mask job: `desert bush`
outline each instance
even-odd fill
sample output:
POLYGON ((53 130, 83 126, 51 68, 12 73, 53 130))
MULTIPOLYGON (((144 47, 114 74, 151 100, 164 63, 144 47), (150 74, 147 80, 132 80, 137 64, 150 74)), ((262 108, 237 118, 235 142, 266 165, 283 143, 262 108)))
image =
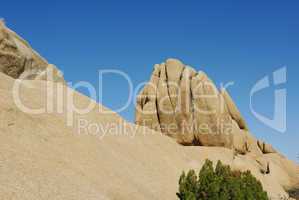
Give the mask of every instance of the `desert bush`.
POLYGON ((223 165, 219 160, 214 170, 213 164, 210 160, 206 160, 198 175, 196 173, 194 170, 190 170, 187 174, 183 172, 179 180, 179 191, 177 195, 180 200, 258 200, 269 200, 269 199, 261 184, 249 171, 243 172, 237 171, 233 171, 229 166, 223 165))

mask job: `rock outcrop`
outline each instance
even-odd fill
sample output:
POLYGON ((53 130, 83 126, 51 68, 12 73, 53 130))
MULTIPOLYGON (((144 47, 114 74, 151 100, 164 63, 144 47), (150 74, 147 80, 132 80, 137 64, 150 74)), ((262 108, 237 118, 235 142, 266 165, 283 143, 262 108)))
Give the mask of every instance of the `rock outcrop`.
POLYGON ((230 96, 224 88, 219 91, 216 87, 211 79, 203 72, 197 72, 192 68, 183 64, 181 61, 174 59, 169 59, 164 63, 155 65, 151 79, 141 92, 137 99, 136 116, 136 124, 146 126, 162 133, 176 139, 180 144, 187 145, 212 146, 219 146, 231 148, 243 154, 252 151, 262 153, 262 150, 258 147, 257 142, 250 134, 246 123, 240 112, 230 96))
POLYGON ((44 80, 59 82, 64 82, 63 75, 54 65, 50 64, 36 52, 31 48, 29 44, 14 32, 5 26, 4 20, 0 20, 0 71, 15 79, 44 80))
POLYGON ((0 97, 0 115, 0 199, 23 200, 57 199, 72 200, 89 199, 87 200, 132 199, 175 199, 178 186, 178 180, 182 170, 199 169, 207 159, 217 162, 219 160, 237 170, 249 170, 259 179, 271 198, 275 200, 281 197, 289 197, 284 189, 294 189, 298 181, 298 166, 277 153, 269 153, 273 150, 263 142, 259 142, 249 133, 245 121, 229 96, 224 90, 218 92, 212 83, 204 73, 198 73, 176 60, 168 60, 165 64, 157 65, 150 82, 143 91, 143 96, 138 99, 137 123, 145 122, 149 128, 135 125, 127 122, 117 115, 85 96, 60 83, 64 79, 54 74, 54 81, 44 82, 55 67, 51 66, 15 34, 2 25, 0 45, 0 97), (16 104, 12 91, 16 82, 14 78, 25 78, 24 73, 32 71, 39 72, 20 83, 19 96, 23 103, 30 108, 48 108, 49 96, 53 102, 49 111, 40 114, 25 112, 16 104), (95 104, 94 109, 84 114, 70 111, 70 101, 74 104, 74 108, 95 104), (182 144, 195 145, 218 146, 214 147, 199 146, 187 148, 151 129, 159 130, 176 139, 182 144), (230 129, 222 129, 214 122, 219 119, 230 125, 230 129), (209 129, 197 131, 197 127, 188 128, 194 122, 198 125, 207 124, 209 129), (206 116, 199 110, 194 110, 195 106, 209 112, 215 110, 210 116, 206 116), (210 100, 195 97, 197 95, 207 95, 217 96, 210 100), (195 86, 206 81, 210 83, 199 88, 195 86), (175 96, 181 87, 182 99, 175 96), (210 135, 209 128, 214 133, 219 131, 219 135, 210 135), (166 125, 175 123, 173 130, 166 125), (171 84, 170 80, 178 84, 180 88, 171 84), (68 126, 71 117, 74 126, 68 126), (186 130, 184 134, 180 132, 185 126, 186 130), (170 113, 161 113, 165 109, 170 113), (71 99, 64 99, 73 94, 71 99), (181 105, 181 112, 176 108, 181 105), (21 62, 26 63, 23 68, 21 62))
MULTIPOLYGON (((231 149, 222 147, 187 147, 177 144, 174 140, 148 128, 135 125, 127 122, 115 113, 107 114, 108 110, 101 105, 97 105, 92 111, 85 114, 74 113, 75 126, 67 126, 68 121, 67 112, 68 102, 64 101, 60 106, 66 110, 62 113, 56 110, 50 113, 38 114, 23 113, 14 102, 11 93, 15 80, 0 72, 0 96, 6 98, 0 98, 0 199, 23 200, 57 199, 70 200, 103 200, 118 199, 127 200, 136 199, 140 200, 167 199, 176 199, 176 193, 178 189, 178 179, 183 170, 200 169, 207 158, 215 163, 219 160, 237 170, 250 170, 254 176, 258 178, 269 195, 274 200, 279 200, 280 196, 287 196, 284 188, 294 189, 294 184, 298 178, 298 172, 294 163, 276 154, 264 154, 259 158, 249 153, 244 155, 236 154, 231 149), (94 126, 88 130, 77 128, 82 121, 94 126), (101 127, 99 132, 95 126, 101 127)), ((35 108, 43 108, 47 106, 47 85, 52 84, 54 89, 61 84, 65 95, 73 90, 60 83, 40 81, 25 81, 21 84, 20 95, 27 106, 35 108)), ((89 105, 94 101, 85 96, 75 92, 73 97, 75 106, 89 105)), ((60 93, 53 92, 54 109, 59 105, 60 93)))
MULTIPOLYGON (((192 67, 185 65, 180 61, 176 59, 169 59, 164 63, 156 64, 150 80, 145 86, 137 98, 135 121, 137 125, 145 126, 160 132, 174 139, 179 143, 183 145, 194 146, 206 146, 223 147, 230 149, 234 152, 235 159, 241 155, 257 164, 257 172, 265 176, 274 176, 279 177, 296 175, 292 183, 293 184, 299 180, 294 165, 290 163, 287 159, 274 149, 271 145, 256 139, 250 132, 247 124, 225 87, 218 90, 212 80, 202 71, 196 72, 192 67), (281 166, 282 172, 277 172, 277 163, 285 163, 281 166)), ((286 186, 290 181, 283 178, 279 179, 286 186)), ((242 170, 243 168, 239 166, 237 168, 242 170)))

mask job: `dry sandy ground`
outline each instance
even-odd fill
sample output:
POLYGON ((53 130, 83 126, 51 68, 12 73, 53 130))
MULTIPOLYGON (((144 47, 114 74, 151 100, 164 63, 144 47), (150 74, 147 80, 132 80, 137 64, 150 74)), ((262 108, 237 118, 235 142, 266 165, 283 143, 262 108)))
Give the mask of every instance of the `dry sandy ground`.
MULTIPOLYGON (((99 108, 108 111, 99 104, 93 111, 83 115, 76 115, 73 126, 67 126, 66 107, 61 115, 57 112, 34 115, 21 112, 14 102, 12 95, 12 87, 15 80, 0 73, 0 200, 69 200, 134 199, 140 200, 145 199, 158 200, 176 199, 176 193, 181 172, 190 168, 199 169, 206 158, 216 161, 220 158, 224 163, 231 164, 234 168, 249 169, 261 180, 265 188, 276 198, 278 194, 285 194, 281 185, 287 186, 291 184, 292 180, 297 180, 296 173, 290 174, 282 170, 289 161, 273 164, 271 169, 272 173, 268 175, 262 175, 259 171, 259 165, 249 156, 240 156, 234 157, 231 150, 223 148, 201 147, 184 147, 179 145, 171 139, 151 130, 140 127, 127 123, 116 114, 103 114, 103 111, 99 112, 99 108), (112 131, 103 138, 93 130, 88 134, 78 134, 78 122, 81 118, 91 123, 97 123, 103 127, 116 124, 124 124, 127 131, 121 130, 112 131)), ((45 104, 46 81, 26 81, 22 87, 22 99, 26 104, 37 108, 45 104)), ((75 93, 75 103, 82 106, 87 104, 92 100, 78 93, 75 93)), ((60 105, 55 103, 54 108, 66 106, 66 101, 60 105)), ((293 172, 298 169, 293 168, 288 171, 293 172)), ((58 99, 54 93, 53 100, 58 99)), ((64 86, 64 91, 69 90, 64 86)))

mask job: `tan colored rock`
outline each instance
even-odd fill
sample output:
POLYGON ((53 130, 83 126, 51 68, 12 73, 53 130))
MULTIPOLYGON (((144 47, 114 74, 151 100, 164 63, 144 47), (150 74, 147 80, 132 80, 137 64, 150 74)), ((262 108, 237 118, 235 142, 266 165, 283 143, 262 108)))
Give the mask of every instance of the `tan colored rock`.
POLYGON ((15 79, 31 79, 47 80, 59 82, 64 82, 63 76, 61 72, 53 65, 48 64, 48 62, 32 49, 29 44, 14 32, 5 26, 4 22, 0 20, 0 71, 15 79))
MULTIPOLYGON (((271 145, 259 141, 250 133, 247 125, 239 110, 226 90, 218 91, 215 85, 204 72, 197 72, 190 67, 175 59, 168 59, 164 64, 156 65, 151 79, 145 87, 138 97, 136 113, 136 124, 151 128, 175 139, 178 143, 189 146, 224 147, 232 150, 234 157, 238 164, 236 168, 242 170, 249 166, 243 166, 249 162, 254 163, 255 167, 249 169, 261 180, 265 181, 265 185, 269 185, 268 190, 275 193, 284 193, 279 185, 273 185, 269 177, 281 176, 285 178, 278 178, 280 183, 286 186, 294 186, 295 182, 291 177, 296 170, 291 163, 282 166, 285 158, 275 151, 271 145), (265 156, 275 154, 275 159, 265 156)), ((295 180, 298 180, 298 176, 295 176, 295 180)))
POLYGON ((277 153, 277 151, 273 148, 271 144, 268 144, 262 141, 257 141, 258 146, 260 149, 264 154, 273 153, 277 153))
POLYGON ((240 128, 241 129, 248 130, 248 126, 247 126, 246 122, 242 116, 239 110, 233 101, 231 97, 227 91, 228 90, 223 89, 222 88, 221 93, 224 99, 227 106, 229 112, 231 116, 238 124, 240 128))
MULTIPOLYGON (((232 119, 233 128, 230 135, 234 140, 231 145, 236 149, 244 150, 243 144, 244 140, 251 143, 244 148, 250 151, 243 155, 234 153, 233 149, 218 147, 205 147, 201 146, 185 147, 151 129, 126 122, 120 116, 97 104, 92 100, 60 83, 36 80, 22 80, 19 94, 24 104, 31 108, 46 108, 49 102, 47 98, 50 92, 54 110, 39 114, 22 111, 13 97, 12 90, 16 81, 10 76, 0 73, 0 96, 5 98, 0 98, 0 199, 23 200, 57 199, 70 200, 101 200, 120 199, 124 200, 139 199, 175 199, 178 188, 178 179, 183 170, 200 169, 206 159, 210 159, 215 163, 219 160, 237 170, 250 170, 255 177, 260 180, 264 188, 272 199, 277 199, 282 196, 287 197, 285 190, 297 186, 299 181, 298 172, 299 166, 277 153, 265 154, 259 149, 257 141, 245 129, 240 129, 238 123, 232 119), (92 104, 96 105, 90 112, 83 114, 73 113, 73 126, 68 126, 69 118, 68 101, 59 101, 69 93, 74 93, 74 101, 75 107, 92 104), (81 127, 82 120, 89 125, 99 125, 99 129, 81 127), (266 162, 270 173, 261 173, 265 166, 266 162), (56 90, 62 88, 62 95, 56 90), (115 125, 122 127, 115 130, 115 125)), ((157 124, 161 125, 159 115, 144 113, 144 110, 161 110, 155 105, 158 99, 164 96, 168 105, 171 98, 166 94, 167 90, 160 84, 160 80, 165 81, 165 65, 157 65, 154 70, 151 82, 160 87, 145 87, 138 101, 136 111, 136 121, 143 122, 144 116, 149 118, 148 126, 152 128, 157 124), (157 95, 158 90, 162 90, 161 94, 157 95)), ((192 84, 187 80, 198 75, 189 68, 184 68, 181 85, 187 88, 181 94, 187 99, 181 116, 177 110, 173 110, 175 121, 185 120, 190 124, 195 117, 188 109, 194 105, 191 101, 193 94, 187 89, 192 84)), ((198 104, 214 107, 220 99, 211 103, 203 101, 198 104)), ((199 91, 210 91, 209 86, 199 91)), ((174 119, 163 116, 163 120, 174 119)), ((201 73, 198 78, 206 78, 201 73)), ((193 134, 185 134, 191 137, 195 138, 193 134)), ((181 101, 174 101, 179 106, 181 101)), ((181 125, 177 130, 183 129, 181 125)), ((225 116, 229 113, 226 109, 225 116)))
POLYGON ((249 152, 250 151, 249 147, 250 143, 248 136, 248 134, 242 130, 240 130, 238 125, 234 120, 232 123, 233 127, 232 134, 233 132, 232 141, 232 146, 229 148, 233 148, 238 154, 243 154, 243 155, 249 152))
POLYGON ((178 90, 177 86, 178 86, 181 79, 182 74, 185 67, 179 60, 173 59, 168 59, 166 62, 165 66, 165 70, 166 82, 172 106, 175 108, 178 102, 177 94, 178 90))
MULTIPOLYGON (((0 199, 22 200, 27 199, 33 200, 48 199, 80 200, 119 199, 127 200, 134 199, 175 199, 178 188, 178 178, 183 170, 195 169, 199 170, 207 158, 215 163, 219 160, 235 169, 242 170, 249 170, 259 179, 270 196, 275 200, 280 196, 288 196, 283 188, 292 188, 298 180, 298 166, 277 154, 261 154, 263 161, 269 162, 270 173, 266 174, 261 173, 264 166, 258 163, 255 156, 250 154, 240 155, 234 155, 233 150, 221 147, 185 147, 153 130, 126 122, 115 113, 99 112, 99 110, 108 111, 99 104, 90 112, 83 115, 74 114, 74 126, 67 126, 68 117, 65 109, 63 113, 53 112, 36 115, 22 112, 15 104, 11 93, 14 82, 12 78, 0 73, 0 95, 6 98, 0 98, 0 199), (90 124, 97 124, 102 127, 109 127, 117 124, 125 129, 113 129, 103 137, 99 137, 104 133, 91 129, 86 133, 78 128, 79 120, 86 120, 90 124)), ((24 81, 21 86, 20 94, 24 102, 29 106, 39 108, 46 106, 47 85, 45 81, 38 81, 24 81)), ((76 92, 74 94, 75 106, 88 105, 92 100, 76 92)), ((64 93, 72 91, 69 87, 62 86, 64 93)), ((58 94, 54 91, 53 102, 57 102, 58 94)), ((63 108, 67 108, 67 102, 63 102, 63 108)), ((56 89, 59 83, 52 82, 56 89)), ((55 103, 53 107, 59 106, 55 103)))
POLYGON ((260 169, 262 174, 269 174, 271 173, 270 169, 270 165, 268 161, 262 157, 260 157, 256 159, 256 162, 260 165, 260 169))
POLYGON ((197 72, 192 68, 183 64, 181 61, 174 59, 169 59, 164 63, 155 65, 155 69, 151 79, 137 99, 144 99, 137 101, 136 124, 146 126, 151 128, 153 124, 159 122, 161 131, 165 134, 174 138, 180 143, 186 145, 217 146, 232 148, 236 147, 237 151, 244 152, 249 144, 246 138, 248 136, 239 130, 249 131, 245 121, 242 117, 239 111, 229 95, 226 91, 219 92, 215 85, 204 72, 197 72), (149 87, 155 89, 155 93, 149 95, 147 91, 149 87), (153 115, 148 112, 151 108, 153 115), (148 99, 153 99, 154 104, 148 99))

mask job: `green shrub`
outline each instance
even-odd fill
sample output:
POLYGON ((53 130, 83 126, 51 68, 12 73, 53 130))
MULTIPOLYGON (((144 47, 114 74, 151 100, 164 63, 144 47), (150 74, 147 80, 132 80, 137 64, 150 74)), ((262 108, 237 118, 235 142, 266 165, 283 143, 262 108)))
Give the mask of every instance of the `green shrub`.
POLYGON ((223 165, 219 160, 214 170, 213 163, 207 159, 202 168, 197 176, 194 170, 190 170, 186 175, 184 171, 181 176, 179 182, 179 191, 177 195, 180 200, 269 200, 267 193, 263 189, 261 184, 249 171, 245 172, 236 171, 232 171, 229 166, 223 165))

